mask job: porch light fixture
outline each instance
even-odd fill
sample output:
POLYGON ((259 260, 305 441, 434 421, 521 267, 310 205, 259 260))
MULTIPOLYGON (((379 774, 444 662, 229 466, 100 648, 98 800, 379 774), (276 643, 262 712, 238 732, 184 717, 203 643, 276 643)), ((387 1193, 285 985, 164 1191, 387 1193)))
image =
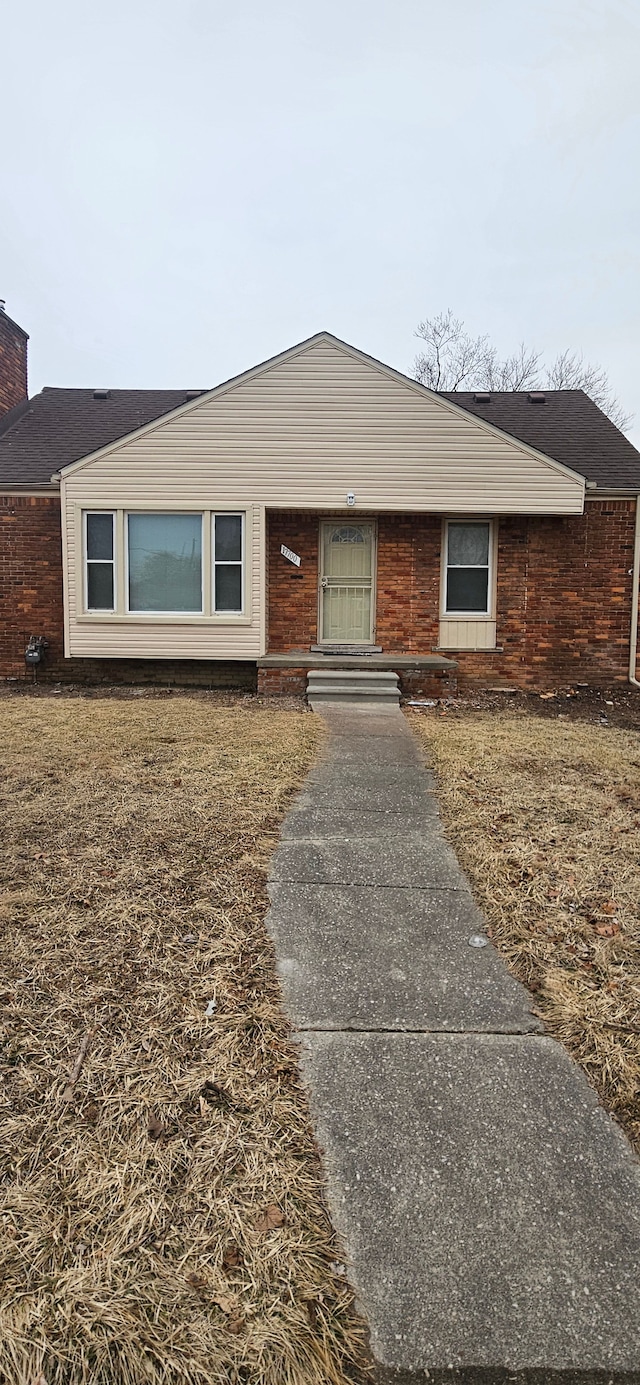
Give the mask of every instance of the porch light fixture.
POLYGON ((356 498, 354 492, 350 491, 346 495, 346 502, 348 506, 354 506, 356 502, 356 498))

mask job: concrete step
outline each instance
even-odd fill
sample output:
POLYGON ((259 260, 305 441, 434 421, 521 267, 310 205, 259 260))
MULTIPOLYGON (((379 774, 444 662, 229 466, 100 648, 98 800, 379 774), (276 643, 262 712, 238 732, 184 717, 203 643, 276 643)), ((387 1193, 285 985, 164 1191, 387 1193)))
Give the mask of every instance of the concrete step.
POLYGON ((398 705, 400 696, 397 673, 385 670, 372 671, 350 670, 315 670, 309 672, 307 682, 307 697, 312 707, 330 702, 345 705, 353 704, 398 705))
POLYGON ((368 707, 397 709, 399 705, 399 693, 376 693, 371 690, 319 690, 308 691, 307 697, 311 708, 328 706, 343 707, 368 707))
POLYGON ((399 697, 399 691, 397 687, 390 687, 386 685, 371 687, 346 683, 333 685, 321 684, 314 684, 308 687, 308 696, 324 696, 329 699, 351 697, 355 699, 368 698, 386 699, 397 701, 399 697))
POLYGON ((354 669, 328 669, 313 669, 308 672, 308 681, 333 682, 360 682, 364 684, 370 684, 379 683, 397 686, 398 676, 394 671, 383 669, 370 670, 354 669))

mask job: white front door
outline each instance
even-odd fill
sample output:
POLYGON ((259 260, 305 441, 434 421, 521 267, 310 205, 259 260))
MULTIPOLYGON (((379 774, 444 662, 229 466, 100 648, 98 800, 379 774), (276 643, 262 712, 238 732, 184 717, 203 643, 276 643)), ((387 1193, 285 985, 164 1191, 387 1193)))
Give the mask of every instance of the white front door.
POLYGON ((374 535, 374 523, 349 523, 334 521, 321 523, 320 640, 325 643, 356 644, 371 644, 373 639, 374 535))

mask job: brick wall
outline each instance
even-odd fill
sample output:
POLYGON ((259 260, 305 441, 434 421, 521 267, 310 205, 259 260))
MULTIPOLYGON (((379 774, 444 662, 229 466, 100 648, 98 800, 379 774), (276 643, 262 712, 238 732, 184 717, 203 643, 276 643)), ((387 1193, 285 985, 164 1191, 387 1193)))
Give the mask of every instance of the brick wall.
POLYGON ((306 694, 308 665, 304 664, 296 668, 258 668, 257 685, 257 690, 261 695, 270 696, 285 696, 302 697, 306 694))
MULTIPOLYGON (((575 518, 507 518, 500 520, 498 548, 497 652, 458 652, 458 687, 506 685, 540 688, 578 680, 603 685, 627 677, 635 509, 633 500, 589 502, 584 516, 575 518)), ((24 650, 29 634, 44 635, 51 648, 38 677, 72 681, 151 682, 207 686, 255 686, 256 671, 252 663, 178 660, 64 660, 59 497, 0 497, 0 677, 31 677, 24 664, 24 650)), ((388 652, 429 653, 437 647, 441 521, 437 516, 381 516, 378 521, 377 642, 388 652)), ((269 651, 307 650, 317 639, 318 517, 277 513, 270 516, 268 550, 269 610, 269 651), (280 555, 281 542, 302 555, 302 567, 298 570, 280 555)), ((297 674, 271 673, 271 685, 279 678, 282 691, 294 689, 297 674)))
POLYGON ((440 555, 442 524, 440 516, 380 516, 378 523, 376 624, 376 641, 386 651, 405 651, 409 653, 429 653, 438 643, 440 584, 440 555))
POLYGON ((496 682, 511 682, 517 686, 537 687, 567 681, 584 681, 602 685, 614 680, 626 680, 628 670, 635 507, 634 500, 589 501, 582 517, 505 519, 499 525, 497 620, 497 644, 505 649, 503 654, 460 656, 459 683, 485 681, 491 668, 499 675, 496 682))
MULTIPOLYGON (((489 684, 540 687, 573 680, 601 684, 627 678, 635 504, 633 500, 589 501, 584 516, 567 518, 506 517, 498 523, 497 652, 452 651, 459 664, 458 687, 489 684)), ((437 648, 439 599, 441 524, 440 516, 378 516, 376 641, 386 652, 429 653, 437 648)), ((269 519, 269 650, 275 653, 307 648, 317 641, 318 517, 273 512, 269 519), (298 572, 279 554, 282 542, 302 555, 302 566, 298 572)))
POLYGON ((27 334, 20 328, 0 308, 0 419, 7 411, 27 398, 27 334))
POLYGON ((283 514, 277 513, 268 516, 267 560, 268 590, 268 651, 286 652, 297 649, 308 649, 311 644, 317 643, 319 521, 316 515, 283 514), (300 569, 294 565, 280 553, 282 543, 302 557, 300 569))
POLYGON ((24 650, 30 634, 43 635, 49 642, 48 668, 59 667, 63 660, 63 607, 60 502, 58 496, 0 496, 0 676, 25 676, 24 650))

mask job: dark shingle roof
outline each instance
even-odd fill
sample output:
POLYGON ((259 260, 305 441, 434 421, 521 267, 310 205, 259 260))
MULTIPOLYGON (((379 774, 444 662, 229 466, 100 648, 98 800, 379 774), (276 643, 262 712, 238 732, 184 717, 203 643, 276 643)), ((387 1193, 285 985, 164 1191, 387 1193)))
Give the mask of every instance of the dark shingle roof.
POLYGON ((0 420, 0 486, 47 484, 54 472, 149 423, 185 403, 189 390, 111 390, 107 399, 95 399, 92 389, 46 388, 26 404, 20 404, 0 420))
MULTIPOLYGON (((46 485, 54 472, 174 410, 199 391, 175 390, 110 390, 108 399, 96 399, 92 389, 45 388, 39 395, 13 409, 0 422, 0 487, 46 485)), ((603 487, 640 489, 640 453, 583 391, 545 391, 545 403, 531 403, 527 393, 492 393, 487 403, 479 402, 471 392, 443 392, 443 396, 603 487)))
POLYGON ((473 392, 443 392, 444 397, 582 475, 600 487, 640 489, 640 454, 629 440, 582 390, 543 391, 545 403, 531 403, 528 392, 491 392, 487 403, 477 401, 473 392))

